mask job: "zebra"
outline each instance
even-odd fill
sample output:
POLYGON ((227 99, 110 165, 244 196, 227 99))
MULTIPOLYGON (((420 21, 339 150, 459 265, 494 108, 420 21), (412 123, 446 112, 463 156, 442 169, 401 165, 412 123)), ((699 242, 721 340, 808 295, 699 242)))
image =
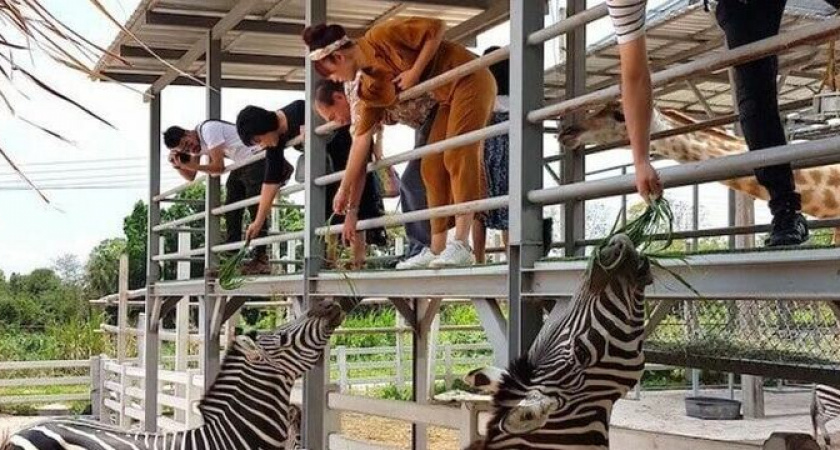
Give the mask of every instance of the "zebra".
POLYGON ((834 387, 826 385, 816 385, 814 389, 811 407, 811 417, 813 429, 813 436, 815 441, 819 442, 819 434, 818 427, 822 432, 826 449, 831 449, 831 438, 826 426, 828 422, 840 416, 840 387, 834 387))
POLYGON ((204 424, 191 430, 167 433, 128 432, 115 427, 95 422, 63 420, 55 420, 31 426, 12 435, 0 450, 189 450, 193 449, 216 450, 282 450, 286 448, 289 428, 290 412, 295 413, 289 399, 295 381, 315 365, 329 341, 331 334, 342 322, 346 311, 340 304, 325 301, 314 305, 301 317, 284 325, 271 334, 260 336, 256 341, 247 336, 238 336, 226 354, 217 377, 198 406, 204 424))
POLYGON ((562 319, 549 323, 541 330, 529 352, 511 363, 506 371, 493 368, 472 371, 464 381, 493 392, 493 412, 485 439, 472 443, 468 450, 506 449, 607 449, 609 422, 613 404, 638 382, 643 371, 644 289, 653 281, 648 258, 640 254, 626 235, 616 235, 600 252, 600 262, 591 266, 574 296, 570 310, 562 319))

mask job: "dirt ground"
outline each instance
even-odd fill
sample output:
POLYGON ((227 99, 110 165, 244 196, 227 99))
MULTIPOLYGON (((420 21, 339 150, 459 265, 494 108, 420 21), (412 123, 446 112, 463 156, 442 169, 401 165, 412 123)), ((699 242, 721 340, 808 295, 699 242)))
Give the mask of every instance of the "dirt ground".
MULTIPOLYGON (((403 449, 410 449, 411 426, 404 422, 350 413, 344 413, 341 418, 342 432, 347 437, 374 442, 403 449)), ((457 431, 434 427, 429 429, 429 450, 459 450, 457 443, 457 431)))

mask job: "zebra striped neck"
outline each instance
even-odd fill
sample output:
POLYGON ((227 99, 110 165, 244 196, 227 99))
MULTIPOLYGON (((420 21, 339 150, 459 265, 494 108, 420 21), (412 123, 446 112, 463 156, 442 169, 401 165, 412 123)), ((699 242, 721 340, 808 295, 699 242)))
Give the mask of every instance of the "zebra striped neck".
POLYGON ((612 269, 594 268, 578 289, 569 312, 563 319, 547 324, 540 332, 528 354, 513 362, 505 375, 493 399, 495 413, 488 425, 488 439, 469 448, 474 449, 582 449, 605 450, 609 448, 608 433, 612 405, 638 382, 644 365, 642 342, 644 326, 644 287, 650 281, 649 265, 632 250, 625 250, 629 254, 612 269))

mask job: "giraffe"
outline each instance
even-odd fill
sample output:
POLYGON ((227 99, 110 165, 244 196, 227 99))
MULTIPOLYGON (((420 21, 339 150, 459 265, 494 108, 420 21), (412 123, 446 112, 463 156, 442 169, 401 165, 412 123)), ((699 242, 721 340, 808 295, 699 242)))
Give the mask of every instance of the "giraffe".
MULTIPOLYGON (((744 139, 730 134, 719 128, 712 128, 651 141, 651 153, 681 163, 697 162, 746 152, 748 148, 744 139)), ((840 218, 840 164, 794 170, 796 186, 801 195, 803 213, 819 219, 840 218)), ((603 144, 627 139, 624 117, 620 103, 610 102, 574 125, 562 128, 558 138, 564 146, 573 148, 581 144, 603 144)), ((682 113, 672 110, 660 110, 654 107, 651 134, 696 123, 697 121, 682 113)), ((755 198, 769 201, 769 194, 753 175, 720 182, 732 189, 743 192, 755 198)), ((840 227, 834 229, 833 243, 840 244, 840 227)))

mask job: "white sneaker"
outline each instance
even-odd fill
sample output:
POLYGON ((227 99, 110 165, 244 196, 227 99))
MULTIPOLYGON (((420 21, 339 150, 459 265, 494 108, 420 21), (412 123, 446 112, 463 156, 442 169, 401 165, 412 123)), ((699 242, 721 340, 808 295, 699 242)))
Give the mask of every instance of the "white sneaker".
POLYGON ((421 252, 414 256, 398 263, 395 268, 399 270, 408 269, 419 269, 428 268, 430 263, 437 257, 430 249, 426 247, 421 252))
POLYGON ((468 245, 460 241, 453 241, 448 243, 444 251, 433 260, 428 267, 435 268, 472 265, 474 262, 472 251, 468 245))

